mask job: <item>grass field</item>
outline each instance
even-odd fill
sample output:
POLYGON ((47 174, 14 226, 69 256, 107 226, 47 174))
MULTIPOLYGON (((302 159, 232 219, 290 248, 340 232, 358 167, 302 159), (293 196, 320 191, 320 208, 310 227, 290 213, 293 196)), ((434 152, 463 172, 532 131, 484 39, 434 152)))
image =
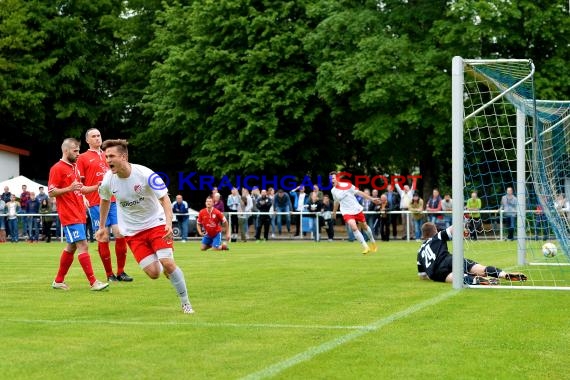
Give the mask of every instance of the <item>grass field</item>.
MULTIPOLYGON (((1 296, 0 300, 1 378, 10 379, 326 379, 570 379, 568 343, 570 339, 568 324, 570 291, 454 290, 449 285, 418 280, 415 269, 417 243, 393 242, 381 244, 378 253, 362 256, 358 244, 345 242, 323 243, 300 242, 234 243, 229 253, 200 252, 197 242, 176 245, 176 260, 185 273, 190 295, 196 314, 183 316, 174 290, 166 279, 148 280, 129 255, 127 272, 136 279, 133 283, 113 283, 107 292, 91 292, 76 259, 65 282, 72 287, 68 292, 52 290, 50 286, 56 271, 62 244, 0 244, 1 296)), ((475 257, 479 262, 508 267, 516 262, 515 254, 475 257)), ((102 266, 92 243, 92 260, 99 278, 103 277, 102 266)))

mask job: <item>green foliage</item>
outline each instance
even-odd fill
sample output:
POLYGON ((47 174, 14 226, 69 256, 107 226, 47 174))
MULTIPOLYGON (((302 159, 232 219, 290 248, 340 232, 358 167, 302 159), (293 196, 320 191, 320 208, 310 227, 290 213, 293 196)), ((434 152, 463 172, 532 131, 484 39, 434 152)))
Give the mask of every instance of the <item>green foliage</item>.
POLYGON ((157 169, 208 171, 216 176, 249 173, 321 174, 333 167, 365 172, 406 173, 422 167, 429 182, 448 182, 445 176, 450 165, 450 59, 457 54, 469 58, 532 58, 537 66, 536 85, 539 98, 566 99, 570 93, 567 69, 570 21, 567 4, 543 1, 412 0, 360 1, 305 0, 169 1, 135 1, 87 0, 50 2, 3 0, 0 9, 0 117, 8 133, 0 138, 2 144, 31 140, 49 144, 33 146, 32 152, 52 151, 53 144, 68 136, 81 137, 88 127, 98 127, 105 137, 122 137, 132 140, 132 158, 157 169))

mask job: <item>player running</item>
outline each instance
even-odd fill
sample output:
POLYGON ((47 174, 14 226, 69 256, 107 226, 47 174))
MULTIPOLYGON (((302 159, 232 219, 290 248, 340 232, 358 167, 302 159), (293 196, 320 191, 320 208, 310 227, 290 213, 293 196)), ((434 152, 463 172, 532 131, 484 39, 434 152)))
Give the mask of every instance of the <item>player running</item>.
POLYGON ((108 231, 105 227, 112 197, 116 197, 117 203, 119 228, 134 256, 139 265, 151 279, 157 279, 163 271, 175 289, 181 301, 182 311, 186 314, 194 313, 188 295, 184 274, 174 261, 173 252, 172 209, 166 186, 159 176, 146 167, 128 162, 128 144, 126 140, 107 140, 101 145, 110 169, 104 176, 99 191, 101 200, 100 207, 100 224, 96 235, 97 241, 108 241, 108 231))
POLYGON ((376 204, 379 204, 380 200, 361 191, 349 182, 340 182, 339 174, 335 171, 329 174, 333 187, 331 191, 335 202, 333 207, 332 216, 333 221, 335 220, 337 211, 339 207, 345 222, 351 229, 356 239, 360 242, 363 247, 362 254, 368 254, 370 251, 377 252, 377 246, 372 232, 365 219, 363 212, 363 207, 356 198, 356 194, 371 201, 376 204), (368 245, 359 229, 359 227, 365 232, 369 239, 370 247, 368 245))

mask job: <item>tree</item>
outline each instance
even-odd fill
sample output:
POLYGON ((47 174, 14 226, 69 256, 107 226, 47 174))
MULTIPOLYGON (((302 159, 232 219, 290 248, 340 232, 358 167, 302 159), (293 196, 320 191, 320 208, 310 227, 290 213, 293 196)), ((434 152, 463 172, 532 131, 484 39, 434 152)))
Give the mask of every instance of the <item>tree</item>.
POLYGON ((330 131, 326 109, 316 95, 314 88, 315 74, 304 52, 302 40, 315 22, 305 15, 304 2, 260 1, 220 2, 198 1, 187 7, 174 6, 163 13, 164 28, 157 31, 156 45, 168 47, 167 58, 153 70, 145 106, 153 118, 149 130, 139 138, 138 142, 174 138, 179 139, 188 153, 187 163, 215 175, 255 172, 275 173, 287 170, 301 174, 308 170, 327 170, 334 162, 334 155, 342 149, 335 145, 334 132, 330 131))

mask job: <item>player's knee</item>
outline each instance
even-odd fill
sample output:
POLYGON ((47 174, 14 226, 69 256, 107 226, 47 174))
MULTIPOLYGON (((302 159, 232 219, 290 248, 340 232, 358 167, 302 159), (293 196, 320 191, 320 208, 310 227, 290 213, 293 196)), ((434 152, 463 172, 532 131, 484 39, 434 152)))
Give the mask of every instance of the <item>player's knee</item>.
POLYGON ((160 277, 160 273, 151 272, 153 273, 151 273, 147 272, 148 277, 154 280, 159 278, 160 277))

